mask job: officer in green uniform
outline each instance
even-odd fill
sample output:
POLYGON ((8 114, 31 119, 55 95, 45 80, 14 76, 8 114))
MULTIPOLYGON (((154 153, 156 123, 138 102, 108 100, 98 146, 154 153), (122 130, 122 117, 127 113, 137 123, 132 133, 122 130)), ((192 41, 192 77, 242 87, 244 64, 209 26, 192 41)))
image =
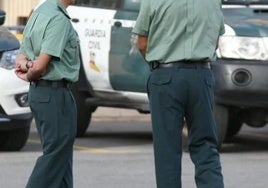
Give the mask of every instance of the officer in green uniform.
POLYGON ((67 6, 73 4, 75 0, 47 0, 38 8, 32 14, 24 30, 24 38, 21 44, 20 52, 16 59, 16 67, 15 72, 18 77, 26 81, 30 82, 29 99, 29 104, 35 118, 35 122, 40 136, 43 151, 43 155, 38 158, 27 185, 27 188, 73 188, 72 164, 73 156, 73 146, 76 134, 76 109, 75 102, 70 90, 70 84, 78 80, 80 64, 78 53, 78 49, 79 41, 75 31, 72 26, 69 15, 66 10, 67 6))
POLYGON ((184 116, 187 122, 189 137, 189 150, 191 158, 195 166, 195 181, 198 188, 222 188, 224 187, 220 161, 217 146, 216 128, 213 113, 214 94, 213 89, 215 82, 210 66, 210 62, 215 60, 215 52, 218 36, 224 33, 224 26, 220 0, 204 0, 200 1, 192 0, 142 0, 140 11, 133 33, 138 34, 138 42, 140 51, 151 68, 151 73, 148 82, 148 94, 152 119, 156 177, 158 188, 181 188, 181 168, 182 146, 181 137, 184 119, 184 116))

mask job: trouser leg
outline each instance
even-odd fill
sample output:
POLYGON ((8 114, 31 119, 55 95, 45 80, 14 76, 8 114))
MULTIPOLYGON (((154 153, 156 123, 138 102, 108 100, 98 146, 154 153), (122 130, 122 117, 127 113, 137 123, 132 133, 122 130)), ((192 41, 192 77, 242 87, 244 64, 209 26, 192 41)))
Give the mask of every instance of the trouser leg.
POLYGON ((186 109, 186 118, 188 127, 189 139, 189 149, 190 155, 192 160, 195 165, 195 176, 196 184, 198 188, 223 188, 223 177, 222 177, 220 160, 218 152, 216 148, 217 146, 217 139, 216 128, 213 113, 213 94, 214 77, 209 69, 193 69, 192 71, 193 73, 189 79, 189 102, 186 109))
POLYGON ((73 166, 72 161, 73 155, 71 155, 67 165, 66 170, 64 175, 63 180, 61 184, 60 188, 68 188, 73 186, 73 181, 72 166, 73 166))
MULTIPOLYGON (((150 103, 153 131, 153 139, 154 149, 155 163, 156 179, 158 188, 181 188, 181 159, 182 155, 181 140, 181 133, 183 125, 183 105, 174 92, 174 87, 171 82, 172 69, 165 70, 161 69, 152 71, 148 84, 148 87, 150 103)), ((182 97, 184 94, 184 90, 182 87, 180 91, 182 97)))
POLYGON ((74 101, 69 90, 62 88, 53 88, 37 87, 31 86, 29 96, 30 105, 36 121, 36 125, 40 136, 43 150, 43 155, 38 158, 35 165, 26 187, 29 188, 49 188, 66 187, 71 188, 73 187, 72 172, 72 161, 73 145, 76 133, 76 109, 74 101))

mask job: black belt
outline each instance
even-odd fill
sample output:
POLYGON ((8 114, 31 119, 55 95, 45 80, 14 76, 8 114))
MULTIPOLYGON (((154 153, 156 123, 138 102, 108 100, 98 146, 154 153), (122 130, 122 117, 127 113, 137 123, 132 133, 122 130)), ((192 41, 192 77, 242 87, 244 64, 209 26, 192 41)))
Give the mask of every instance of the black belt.
POLYGON ((150 65, 151 70, 153 70, 159 68, 188 68, 192 69, 201 68, 205 68, 210 69, 211 67, 210 62, 204 61, 178 61, 167 63, 160 63, 157 61, 153 61, 149 63, 150 65))
POLYGON ((44 80, 40 79, 42 80, 33 81, 29 84, 36 86, 45 87, 60 88, 70 88, 72 83, 68 81, 64 80, 54 80, 56 81, 48 80, 44 80))

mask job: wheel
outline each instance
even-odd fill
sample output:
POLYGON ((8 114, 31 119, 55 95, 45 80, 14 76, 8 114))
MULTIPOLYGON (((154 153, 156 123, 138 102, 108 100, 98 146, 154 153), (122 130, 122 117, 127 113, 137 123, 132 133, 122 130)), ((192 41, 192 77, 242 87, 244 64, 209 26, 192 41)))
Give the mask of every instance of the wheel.
POLYGON ((19 150, 25 145, 28 138, 30 129, 30 124, 29 126, 13 130, 8 130, 2 131, 0 133, 0 150, 5 151, 17 151, 19 150))
POLYGON ((186 121, 184 121, 184 123, 182 131, 182 145, 183 151, 188 152, 188 148, 189 150, 188 146, 189 142, 188 137, 188 131, 186 123, 186 121))
POLYGON ((77 112, 77 132, 76 136, 78 137, 82 137, 86 132, 86 131, 89 126, 91 119, 92 111, 90 107, 85 104, 85 100, 87 99, 87 95, 84 93, 77 90, 75 86, 72 90, 72 92, 76 102, 77 112))
POLYGON ((76 99, 77 109, 77 132, 76 136, 78 137, 82 137, 86 132, 86 131, 89 126, 91 119, 91 114, 92 114, 88 106, 87 108, 84 102, 85 100, 85 98, 81 97, 76 99))
POLYGON ((240 112, 238 112, 234 110, 229 110, 228 126, 226 134, 225 139, 229 139, 231 138, 238 133, 242 126, 243 122, 241 119, 241 117, 239 113, 240 112))
POLYGON ((214 113, 217 130, 218 144, 218 149, 220 149, 225 138, 228 125, 228 111, 227 107, 223 106, 219 104, 216 104, 214 109, 214 113))

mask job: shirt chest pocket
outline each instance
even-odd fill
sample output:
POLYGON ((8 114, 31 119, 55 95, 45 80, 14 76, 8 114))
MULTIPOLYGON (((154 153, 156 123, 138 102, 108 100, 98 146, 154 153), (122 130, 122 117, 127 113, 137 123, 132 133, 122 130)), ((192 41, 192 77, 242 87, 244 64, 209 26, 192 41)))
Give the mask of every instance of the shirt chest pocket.
POLYGON ((79 52, 78 48, 79 46, 79 41, 77 37, 71 37, 69 41, 68 40, 67 48, 66 50, 68 55, 68 59, 72 60, 73 62, 73 60, 78 58, 79 52))
POLYGON ((74 38, 70 40, 69 43, 70 48, 77 48, 79 43, 80 42, 76 39, 74 38))
POLYGON ((68 42, 68 46, 71 48, 76 49, 78 47, 79 43, 79 39, 76 33, 74 31, 70 33, 72 34, 71 35, 70 38, 68 42))
POLYGON ((78 40, 78 37, 76 35, 72 35, 72 36, 68 42, 68 47, 67 51, 68 49, 69 58, 74 59, 72 58, 76 59, 78 56, 79 38, 78 40))

